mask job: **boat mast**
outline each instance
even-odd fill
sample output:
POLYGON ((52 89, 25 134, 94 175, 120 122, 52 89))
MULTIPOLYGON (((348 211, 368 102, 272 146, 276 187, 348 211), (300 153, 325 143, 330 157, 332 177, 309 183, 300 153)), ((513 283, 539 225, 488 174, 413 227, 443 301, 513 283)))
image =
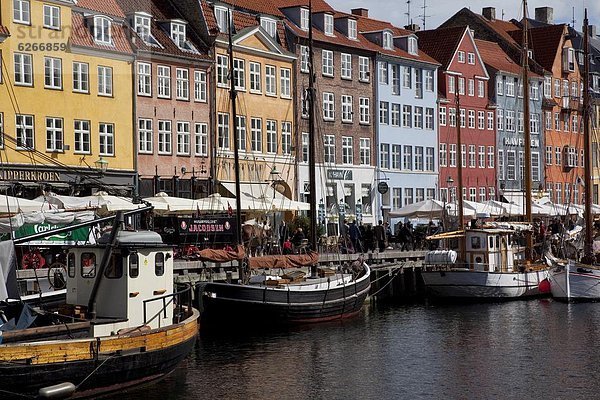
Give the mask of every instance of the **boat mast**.
POLYGON ((236 102, 237 94, 235 87, 235 79, 232 37, 233 23, 233 17, 231 7, 228 11, 228 43, 229 61, 230 97, 232 109, 232 120, 233 138, 235 183, 236 197, 236 218, 237 230, 236 234, 237 238, 237 244, 242 245, 241 202, 240 171, 238 142, 239 144, 239 134, 237 124, 236 102))
POLYGON ((593 259, 593 238, 592 215, 592 166, 590 128, 590 112, 589 108, 590 104, 589 79, 590 70, 589 61, 589 32, 587 12, 587 7, 584 11, 584 34, 583 42, 584 58, 583 95, 584 147, 584 181, 585 205, 584 209, 585 229, 584 256, 587 260, 593 259))
MULTIPOLYGON (((530 117, 529 90, 529 68, 528 61, 529 57, 528 40, 528 27, 527 4, 527 0, 523 0, 523 7, 524 24, 523 33, 522 58, 523 105, 524 143, 524 174, 525 188, 524 192, 525 202, 525 222, 531 225, 533 224, 532 215, 532 200, 531 151, 530 117)), ((531 230, 526 230, 526 246, 525 257, 526 261, 531 261, 532 257, 533 241, 533 236, 531 230)))
MULTIPOLYGON (((457 130, 457 161, 458 165, 457 184, 457 194, 456 192, 459 220, 459 230, 463 230, 464 219, 463 198, 462 194, 463 190, 463 156, 462 149, 461 128, 460 103, 459 82, 460 76, 455 76, 455 101, 457 124, 456 122, 457 130)), ((462 255, 465 256, 464 249, 462 255)), ((462 240, 463 243, 466 240, 462 240)))
POLYGON ((309 47, 309 87, 306 99, 309 103, 309 180, 309 197, 310 209, 309 213, 310 225, 310 236, 309 234, 310 247, 313 251, 317 249, 317 210, 316 187, 316 148, 315 144, 316 140, 315 133, 314 108, 315 91, 314 88, 314 64, 312 22, 312 0, 309 0, 309 31, 308 35, 309 47))

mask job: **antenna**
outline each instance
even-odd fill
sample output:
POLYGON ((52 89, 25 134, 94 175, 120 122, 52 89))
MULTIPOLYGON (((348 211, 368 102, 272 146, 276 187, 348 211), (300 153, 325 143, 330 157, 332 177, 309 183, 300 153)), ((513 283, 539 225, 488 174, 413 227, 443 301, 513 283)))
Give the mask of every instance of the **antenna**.
POLYGON ((423 26, 423 30, 426 30, 426 18, 430 17, 432 15, 427 15, 426 10, 428 7, 426 4, 426 0, 423 0, 423 6, 420 8, 423 10, 421 14, 417 17, 420 17, 422 21, 423 26))
POLYGON ((572 7, 572 17, 571 24, 572 22, 572 27, 575 28, 576 19, 575 18, 575 7, 572 7))
POLYGON ((407 17, 407 25, 410 25, 411 23, 411 17, 410 8, 411 0, 407 0, 406 2, 407 6, 407 12, 405 14, 407 17))
POLYGON ((504 20, 505 14, 505 13, 504 9, 500 10, 503 12, 501 12, 502 20, 504 20))

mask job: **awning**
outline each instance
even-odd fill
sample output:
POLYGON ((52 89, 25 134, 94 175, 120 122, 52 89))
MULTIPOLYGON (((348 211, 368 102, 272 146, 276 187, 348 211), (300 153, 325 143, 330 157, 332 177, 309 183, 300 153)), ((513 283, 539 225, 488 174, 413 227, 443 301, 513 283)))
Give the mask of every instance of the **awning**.
MULTIPOLYGON (((240 189, 243 202, 255 210, 272 211, 286 211, 309 210, 311 204, 303 202, 293 201, 275 190, 268 183, 240 183, 240 189)), ((222 186, 234 196, 236 195, 235 183, 231 182, 221 182, 222 186)), ((247 209, 248 207, 241 206, 247 209)))

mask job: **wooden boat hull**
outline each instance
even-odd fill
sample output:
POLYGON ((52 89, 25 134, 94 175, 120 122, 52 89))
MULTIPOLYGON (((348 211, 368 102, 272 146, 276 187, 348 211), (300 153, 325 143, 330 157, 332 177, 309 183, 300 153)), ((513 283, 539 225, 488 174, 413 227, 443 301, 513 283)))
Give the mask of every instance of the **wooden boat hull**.
POLYGON ((336 320, 350 317, 357 314, 362 307, 370 289, 370 269, 367 267, 356 280, 338 285, 334 278, 329 285, 305 285, 301 288, 296 288, 292 285, 282 285, 278 287, 221 283, 209 283, 200 288, 201 292, 203 310, 203 319, 210 321, 216 321, 234 323, 251 320, 256 321, 260 320, 273 324, 300 324, 336 320))
POLYGON ((432 271, 423 271, 422 275, 426 288, 431 295, 442 298, 503 300, 529 298, 542 295, 539 289, 540 282, 547 278, 547 271, 543 270, 527 272, 502 273, 482 271, 462 270, 436 270, 432 271))
POLYGON ((569 263, 567 265, 559 266, 551 270, 549 274, 551 292, 554 299, 565 302, 589 302, 600 301, 600 270, 595 268, 586 267, 585 265, 580 265, 569 263))
POLYGON ((0 345, 0 389, 5 392, 16 393, 20 395, 35 396, 41 388, 65 382, 70 382, 78 386, 73 398, 91 397, 122 390, 160 378, 169 373, 191 352, 197 336, 199 311, 194 310, 193 315, 180 323, 163 328, 129 334, 99 338, 20 343, 0 345))

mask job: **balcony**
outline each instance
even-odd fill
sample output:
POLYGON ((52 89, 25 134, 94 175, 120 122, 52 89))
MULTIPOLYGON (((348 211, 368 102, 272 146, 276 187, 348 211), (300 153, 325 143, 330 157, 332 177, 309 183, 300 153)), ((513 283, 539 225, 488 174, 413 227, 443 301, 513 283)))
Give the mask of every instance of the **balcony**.
POLYGON ((561 100, 561 111, 569 113, 569 112, 578 111, 578 112, 582 110, 582 104, 579 97, 571 96, 564 96, 561 100))

